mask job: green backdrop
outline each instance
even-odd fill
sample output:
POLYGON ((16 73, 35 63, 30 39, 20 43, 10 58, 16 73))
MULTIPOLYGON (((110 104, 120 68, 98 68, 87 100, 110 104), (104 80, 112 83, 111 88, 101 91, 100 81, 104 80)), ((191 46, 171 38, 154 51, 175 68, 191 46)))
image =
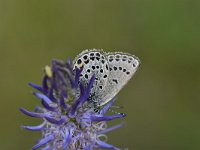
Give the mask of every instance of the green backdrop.
POLYGON ((127 117, 121 120, 127 122, 125 126, 109 134, 109 142, 123 148, 127 147, 131 150, 200 150, 200 144, 200 41, 200 0, 104 0, 0 0, 0 91, 1 95, 0 102, 0 150, 26 150, 31 148, 35 143, 36 139, 40 137, 39 133, 26 131, 21 129, 19 125, 36 125, 40 120, 29 118, 18 111, 18 107, 24 107, 31 110, 40 102, 31 93, 32 89, 26 84, 29 82, 40 83, 42 75, 42 68, 46 65, 50 63, 53 58, 65 60, 70 57, 73 58, 84 49, 93 48, 101 48, 107 51, 119 51, 132 53, 139 57, 142 63, 138 71, 135 76, 119 94, 117 104, 125 108, 116 111, 127 113, 127 117))

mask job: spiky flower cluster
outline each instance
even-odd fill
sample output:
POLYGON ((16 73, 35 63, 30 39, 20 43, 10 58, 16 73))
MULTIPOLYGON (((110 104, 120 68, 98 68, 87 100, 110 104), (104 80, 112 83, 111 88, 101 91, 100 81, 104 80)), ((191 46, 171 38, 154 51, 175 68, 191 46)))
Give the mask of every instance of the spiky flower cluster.
POLYGON ((51 67, 45 67, 45 74, 41 86, 31 83, 29 85, 40 92, 32 93, 41 100, 41 105, 36 108, 34 112, 31 112, 23 108, 20 108, 20 111, 29 116, 37 118, 41 118, 43 121, 40 125, 36 126, 21 126, 25 129, 33 131, 41 131, 42 137, 36 145, 31 148, 34 150, 40 148, 43 150, 75 150, 82 149, 86 150, 99 149, 112 149, 116 150, 120 149, 116 147, 107 143, 106 144, 107 136, 104 134, 115 129, 119 128, 122 124, 117 125, 109 128, 107 126, 107 121, 112 120, 118 118, 124 117, 124 114, 116 114, 112 116, 105 116, 105 114, 112 105, 114 101, 114 99, 105 105, 98 113, 93 110, 95 108, 89 107, 87 99, 88 99, 95 77, 94 75, 89 81, 88 85, 86 86, 79 82, 80 74, 82 70, 78 69, 72 70, 72 64, 70 60, 66 63, 57 60, 53 60, 51 67))

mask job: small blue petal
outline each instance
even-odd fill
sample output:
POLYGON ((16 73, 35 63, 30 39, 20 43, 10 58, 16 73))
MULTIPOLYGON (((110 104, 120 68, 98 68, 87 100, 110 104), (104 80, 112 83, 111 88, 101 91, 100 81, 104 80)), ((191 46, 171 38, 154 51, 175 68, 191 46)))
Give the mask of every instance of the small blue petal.
POLYGON ((88 144, 84 149, 85 150, 92 150, 92 146, 88 144))
POLYGON ((72 60, 69 58, 68 57, 67 63, 71 68, 72 65, 72 60))
POLYGON ((49 146, 51 145, 48 145, 43 148, 41 149, 44 150, 51 150, 53 149, 49 146))
POLYGON ((33 94, 40 99, 45 101, 46 103, 51 104, 53 102, 45 95, 40 93, 34 92, 33 94))
POLYGON ((67 68, 71 71, 69 72, 73 72, 72 65, 72 61, 69 57, 66 64, 67 66, 67 68))
POLYGON ((50 88, 48 93, 49 97, 51 100, 52 101, 56 103, 58 103, 58 100, 54 97, 54 93, 55 83, 54 85, 53 81, 51 81, 51 88, 50 88))
POLYGON ((85 93, 85 89, 82 83, 80 83, 80 95, 83 95, 85 93))
POLYGON ((116 150, 120 150, 120 149, 115 147, 112 145, 99 140, 98 142, 97 140, 97 143, 101 149, 102 148, 111 149, 116 150))
POLYGON ((118 124, 109 128, 107 128, 104 130, 97 133, 99 134, 104 134, 117 129, 123 126, 124 124, 125 123, 122 123, 118 124))
POLYGON ((45 102, 47 101, 42 100, 41 102, 42 104, 47 110, 55 112, 57 109, 57 107, 53 107, 51 106, 47 103, 45 102))
POLYGON ((58 70, 57 74, 60 79, 65 85, 67 88, 68 84, 67 81, 63 74, 59 71, 58 70))
POLYGON ((80 76, 81 73, 83 69, 80 69, 76 68, 75 70, 76 74, 75 72, 75 78, 74 87, 72 88, 78 88, 78 83, 80 76))
POLYGON ((63 144, 63 148, 64 150, 67 149, 68 146, 71 141, 72 137, 72 131, 74 130, 70 129, 68 130, 66 130, 65 135, 65 143, 63 144))
POLYGON ((90 92, 91 89, 95 79, 95 75, 94 74, 91 78, 87 87, 85 91, 83 84, 82 86, 82 84, 80 84, 80 93, 81 91, 79 99, 74 103, 70 112, 69 113, 70 117, 73 117, 75 113, 75 112, 79 105, 81 105, 88 99, 90 92), (82 93, 83 92, 85 93, 82 93))
POLYGON ((72 72, 67 72, 67 76, 70 82, 72 88, 76 87, 75 86, 75 83, 72 72))
POLYGON ((125 117, 125 114, 120 114, 122 113, 111 116, 94 116, 94 115, 90 117, 92 122, 103 121, 109 121, 114 119, 119 118, 125 117))
POLYGON ((60 70, 58 65, 56 64, 61 62, 59 62, 55 60, 53 61, 52 62, 53 66, 52 64, 52 69, 55 74, 56 76, 57 74, 57 76, 60 80, 61 81, 65 84, 66 87, 68 84, 65 77, 64 76, 62 72, 61 74, 61 70, 60 70))
POLYGON ((37 126, 23 126, 21 127, 27 130, 34 131, 38 131, 45 130, 45 128, 43 128, 45 124, 46 123, 43 123, 37 126))
POLYGON ((44 92, 42 87, 38 85, 33 83, 29 83, 28 85, 34 88, 43 93, 44 92))
POLYGON ((64 89, 61 90, 61 94, 66 100, 68 98, 68 94, 66 90, 64 89))
POLYGON ((49 88, 48 86, 48 82, 47 84, 49 78, 46 76, 44 76, 43 79, 42 83, 42 87, 45 93, 47 93, 49 88))
POLYGON ((90 80, 84 95, 83 97, 84 97, 82 101, 81 102, 82 105, 88 98, 92 87, 95 79, 95 75, 93 75, 90 80))
POLYGON ((65 102, 65 100, 63 96, 61 96, 60 99, 60 103, 62 107, 66 110, 68 107, 68 106, 65 102))
POLYGON ((33 145, 32 150, 34 150, 50 142, 54 139, 54 136, 52 135, 50 135, 46 137, 45 138, 40 140, 39 143, 37 143, 34 147, 33 145))
POLYGON ((101 109, 100 114, 104 115, 109 109, 113 104, 116 99, 114 98, 110 101, 101 109))
POLYGON ((51 117, 45 116, 45 119, 50 122, 54 124, 60 125, 66 121, 66 117, 63 116, 62 115, 60 120, 57 120, 51 117))
POLYGON ((31 112, 26 110, 27 109, 21 108, 19 110, 26 115, 31 117, 42 118, 44 117, 44 114, 40 113, 31 112))
POLYGON ((84 87, 81 83, 80 86, 80 93, 81 91, 79 99, 76 101, 75 102, 72 106, 72 108, 69 113, 69 116, 73 118, 76 110, 77 108, 84 99, 84 95, 83 97, 84 93, 83 94, 84 90, 85 92, 84 87))

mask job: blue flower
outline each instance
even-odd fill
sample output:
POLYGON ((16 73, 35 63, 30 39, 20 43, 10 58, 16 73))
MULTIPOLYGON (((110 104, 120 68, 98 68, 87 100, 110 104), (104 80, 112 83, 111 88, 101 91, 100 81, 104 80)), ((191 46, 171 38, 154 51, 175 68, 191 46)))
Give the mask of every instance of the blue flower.
POLYGON ((51 67, 45 67, 45 72, 41 86, 31 83, 29 85, 40 92, 32 93, 41 100, 41 106, 36 107, 35 111, 31 112, 23 108, 19 108, 21 112, 28 116, 37 118, 41 118, 43 121, 40 125, 36 126, 21 126, 25 129, 33 131, 41 131, 42 137, 37 144, 32 147, 33 150, 40 148, 43 150, 56 150, 60 149, 67 150, 67 149, 72 150, 82 149, 86 150, 99 149, 110 149, 118 150, 120 149, 110 144, 106 143, 107 138, 106 133, 122 126, 122 124, 119 124, 112 127, 108 128, 107 121, 112 120, 117 118, 121 118, 125 116, 124 114, 116 114, 112 116, 106 116, 105 114, 112 105, 115 100, 115 98, 109 102, 101 109, 97 112, 94 111, 94 108, 89 107, 87 99, 88 99, 95 77, 94 75, 89 81, 89 83, 86 87, 81 83, 79 83, 80 74, 82 70, 76 68, 74 71, 72 68, 72 64, 70 60, 66 63, 57 60, 53 60, 51 67))

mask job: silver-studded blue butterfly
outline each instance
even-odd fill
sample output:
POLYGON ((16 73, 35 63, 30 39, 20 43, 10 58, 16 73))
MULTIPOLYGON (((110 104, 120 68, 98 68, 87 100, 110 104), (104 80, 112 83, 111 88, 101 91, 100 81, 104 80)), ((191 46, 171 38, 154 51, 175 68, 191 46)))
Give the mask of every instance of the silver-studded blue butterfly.
POLYGON ((81 53, 77 56, 73 62, 74 64, 74 68, 83 68, 82 72, 81 73, 80 80, 83 84, 87 85, 91 77, 95 74, 95 80, 89 96, 89 101, 95 105, 95 107, 101 107, 104 105, 117 95, 118 93, 131 78, 134 74, 138 68, 139 64, 139 59, 135 56, 127 53, 119 52, 113 52, 107 53, 102 50, 93 49, 91 50, 86 50, 81 53))

